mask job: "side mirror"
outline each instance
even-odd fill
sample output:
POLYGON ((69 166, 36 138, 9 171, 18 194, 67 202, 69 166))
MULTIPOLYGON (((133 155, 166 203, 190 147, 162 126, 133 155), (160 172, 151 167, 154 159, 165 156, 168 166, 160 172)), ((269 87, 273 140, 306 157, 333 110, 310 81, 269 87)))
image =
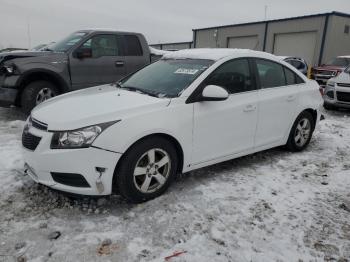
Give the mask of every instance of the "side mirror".
POLYGON ((75 57, 79 59, 90 58, 92 57, 92 49, 90 48, 80 48, 75 51, 75 57))
POLYGON ((229 94, 226 89, 223 88, 219 86, 213 85, 208 85, 203 89, 202 94, 201 101, 221 101, 226 100, 229 96, 229 94))

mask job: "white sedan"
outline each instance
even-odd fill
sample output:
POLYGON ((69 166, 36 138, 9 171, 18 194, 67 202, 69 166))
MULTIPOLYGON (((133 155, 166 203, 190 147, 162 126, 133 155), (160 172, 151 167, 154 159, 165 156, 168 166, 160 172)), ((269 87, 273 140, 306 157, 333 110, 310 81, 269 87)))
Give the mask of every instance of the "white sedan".
POLYGON ((293 152, 303 150, 309 143, 315 128, 321 116, 319 109, 322 103, 318 85, 315 81, 309 80, 289 64, 270 54, 250 50, 228 49, 192 49, 168 53, 160 60, 134 73, 116 84, 100 86, 59 96, 49 100, 35 108, 28 119, 22 137, 26 171, 35 181, 58 190, 85 195, 108 195, 116 191, 131 202, 142 202, 158 196, 168 188, 177 173, 187 172, 199 168, 267 149, 284 145, 293 152))

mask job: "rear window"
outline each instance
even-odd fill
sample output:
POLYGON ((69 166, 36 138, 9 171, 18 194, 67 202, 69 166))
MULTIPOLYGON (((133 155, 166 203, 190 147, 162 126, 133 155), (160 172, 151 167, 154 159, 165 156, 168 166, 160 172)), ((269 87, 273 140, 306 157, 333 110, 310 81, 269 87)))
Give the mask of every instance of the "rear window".
POLYGON ((288 85, 292 85, 297 84, 304 83, 304 80, 301 78, 295 73, 291 70, 285 67, 284 68, 286 80, 286 84, 288 85))
POLYGON ((143 54, 142 47, 139 40, 137 36, 133 35, 124 35, 125 54, 125 56, 142 56, 143 54))
POLYGON ((339 57, 335 58, 327 62, 326 65, 331 65, 335 66, 346 67, 350 65, 350 59, 346 58, 339 57))

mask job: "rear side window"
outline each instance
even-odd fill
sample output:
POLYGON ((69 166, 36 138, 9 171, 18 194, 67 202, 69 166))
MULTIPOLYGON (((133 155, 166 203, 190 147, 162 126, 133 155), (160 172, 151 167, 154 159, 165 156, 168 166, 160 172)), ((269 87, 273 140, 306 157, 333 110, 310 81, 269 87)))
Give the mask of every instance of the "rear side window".
POLYGON ((297 84, 304 83, 304 80, 303 80, 296 74, 291 70, 285 67, 284 68, 286 79, 286 84, 288 85, 292 85, 297 84))
POLYGON ((220 86, 224 88, 231 94, 249 91, 256 89, 254 83, 252 80, 250 70, 249 63, 247 59, 236 59, 225 63, 219 67, 208 77, 206 81, 206 85, 215 85, 220 86))
POLYGON ((268 88, 284 86, 286 85, 286 81, 283 67, 279 64, 268 60, 258 59, 256 59, 256 63, 259 77, 260 78, 260 82, 261 88, 268 88))
POLYGON ((134 35, 124 35, 124 40, 125 52, 125 56, 142 56, 143 54, 142 47, 141 45, 138 37, 134 35))

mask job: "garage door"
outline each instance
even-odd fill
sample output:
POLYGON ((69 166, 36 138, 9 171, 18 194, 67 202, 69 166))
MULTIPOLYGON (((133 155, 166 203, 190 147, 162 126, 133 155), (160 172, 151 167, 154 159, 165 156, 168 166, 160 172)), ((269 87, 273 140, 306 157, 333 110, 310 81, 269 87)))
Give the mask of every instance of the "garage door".
POLYGON ((304 58, 308 64, 312 64, 315 62, 315 58, 316 36, 317 36, 316 32, 301 32, 299 33, 292 33, 276 34, 274 41, 274 51, 273 49, 274 54, 284 56, 294 56, 304 58))
POLYGON ((228 38, 228 47, 231 48, 240 48, 256 50, 258 46, 258 36, 256 35, 252 36, 234 37, 232 37, 228 38))

